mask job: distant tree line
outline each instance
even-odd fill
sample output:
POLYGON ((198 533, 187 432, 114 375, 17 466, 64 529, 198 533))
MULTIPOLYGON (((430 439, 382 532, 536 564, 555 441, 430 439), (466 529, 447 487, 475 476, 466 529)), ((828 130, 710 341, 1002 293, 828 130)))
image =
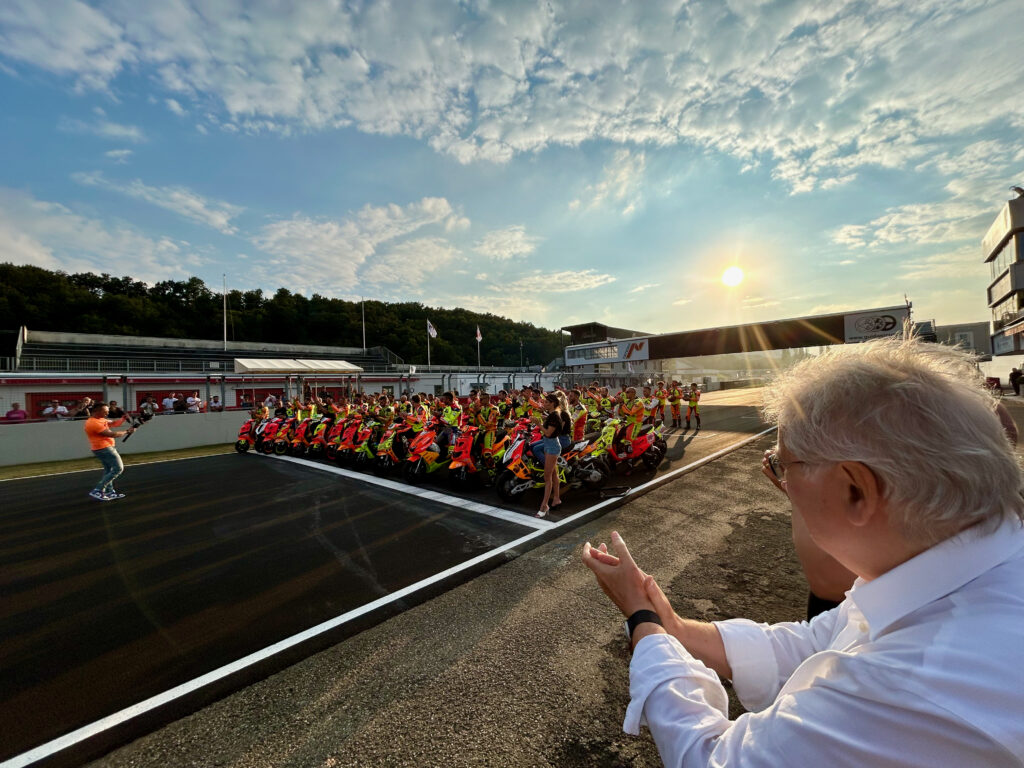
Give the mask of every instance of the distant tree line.
MULTIPOLYGON (((90 273, 71 274, 34 267, 1 263, 0 268, 0 329, 14 330, 23 325, 33 330, 216 340, 223 337, 222 296, 195 276, 183 281, 163 281, 151 286, 132 278, 90 273)), ((482 333, 481 358, 482 365, 519 365, 521 349, 523 363, 540 366, 563 354, 561 333, 487 313, 429 307, 413 302, 392 303, 365 301, 367 347, 385 346, 410 364, 426 364, 426 319, 430 319, 440 335, 431 339, 431 363, 472 366, 477 363, 476 327, 482 333)), ((361 304, 314 294, 311 298, 281 288, 270 298, 261 291, 228 291, 228 340, 238 341, 362 347, 361 304)))

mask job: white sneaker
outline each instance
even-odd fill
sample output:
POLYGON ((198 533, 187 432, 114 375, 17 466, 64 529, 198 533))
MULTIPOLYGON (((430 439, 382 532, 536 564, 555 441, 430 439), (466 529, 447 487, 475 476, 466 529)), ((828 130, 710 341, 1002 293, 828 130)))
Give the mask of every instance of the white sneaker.
POLYGON ((109 500, 108 496, 102 492, 95 489, 91 491, 87 494, 92 498, 100 501, 104 501, 109 500))

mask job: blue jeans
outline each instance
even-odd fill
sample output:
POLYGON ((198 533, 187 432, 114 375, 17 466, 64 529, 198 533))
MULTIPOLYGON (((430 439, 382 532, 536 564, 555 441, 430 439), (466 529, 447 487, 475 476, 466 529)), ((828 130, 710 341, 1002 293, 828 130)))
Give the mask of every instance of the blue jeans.
POLYGON ((558 457, 561 452, 561 446, 558 438, 543 438, 530 444, 530 449, 540 464, 543 465, 547 454, 552 454, 558 457))
POLYGON ((115 448, 111 446, 106 448, 91 451, 102 464, 104 469, 104 474, 101 480, 95 489, 101 492, 108 492, 113 490, 113 482, 123 471, 124 466, 121 458, 115 448))

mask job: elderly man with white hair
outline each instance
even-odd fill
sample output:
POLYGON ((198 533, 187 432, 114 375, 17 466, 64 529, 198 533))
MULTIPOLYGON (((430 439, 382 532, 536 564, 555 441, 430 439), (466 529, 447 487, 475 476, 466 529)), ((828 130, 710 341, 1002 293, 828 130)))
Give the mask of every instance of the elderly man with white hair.
POLYGON ((1024 766, 1024 537, 1021 469, 972 359, 954 348, 897 339, 833 348, 786 371, 766 392, 765 415, 779 427, 775 464, 794 510, 801 514, 815 543, 858 576, 842 604, 807 623, 759 624, 743 619, 707 623, 679 618, 654 580, 637 566, 617 533, 612 534, 617 556, 587 543, 582 556, 607 594, 627 617, 634 649, 625 730, 634 734, 646 722, 667 766, 1024 766), (730 722, 721 678, 729 678, 748 713, 730 722))

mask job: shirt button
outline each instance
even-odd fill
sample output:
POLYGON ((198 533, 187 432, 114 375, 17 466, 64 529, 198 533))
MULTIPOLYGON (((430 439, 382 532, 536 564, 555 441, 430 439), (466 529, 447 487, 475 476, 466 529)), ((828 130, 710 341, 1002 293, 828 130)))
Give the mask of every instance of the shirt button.
POLYGON ((859 630, 864 633, 868 632, 869 628, 869 626, 867 622, 861 621, 858 626, 859 630))

